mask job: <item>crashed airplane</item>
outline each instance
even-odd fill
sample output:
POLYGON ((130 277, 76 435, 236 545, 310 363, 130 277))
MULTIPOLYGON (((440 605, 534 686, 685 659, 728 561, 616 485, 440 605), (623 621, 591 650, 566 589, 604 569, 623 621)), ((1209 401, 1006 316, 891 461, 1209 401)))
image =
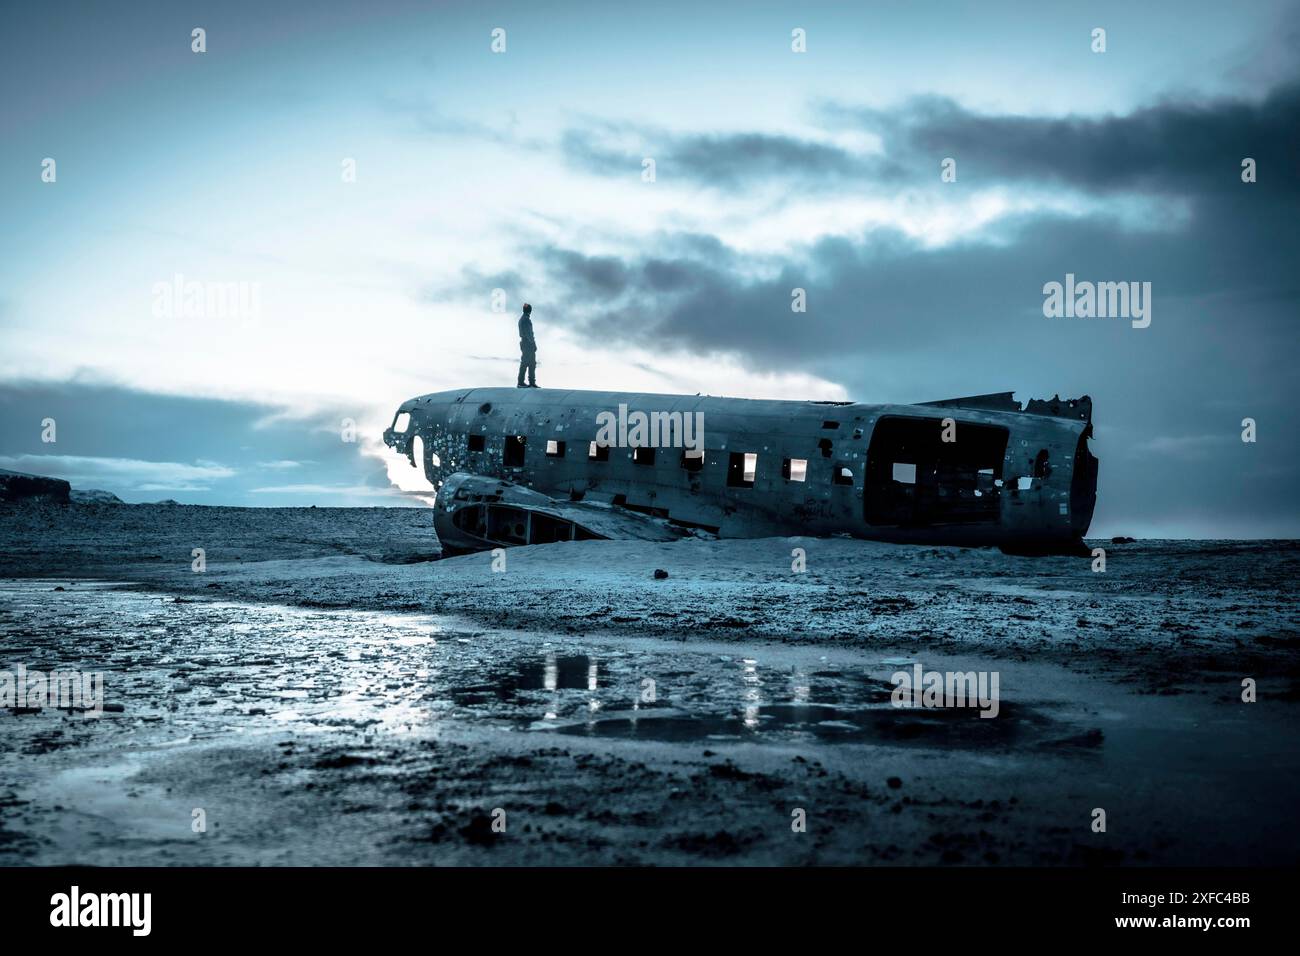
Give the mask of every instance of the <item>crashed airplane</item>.
POLYGON ((666 541, 685 536, 751 537, 840 534, 895 543, 998 547, 1013 554, 1081 553, 1096 501, 1097 461, 1087 446, 1091 433, 1091 398, 1031 400, 1023 408, 1010 392, 910 405, 766 400, 512 387, 461 389, 425 395, 403 402, 384 436, 385 443, 407 457, 437 491, 434 526, 447 553, 580 539, 625 538, 666 541))

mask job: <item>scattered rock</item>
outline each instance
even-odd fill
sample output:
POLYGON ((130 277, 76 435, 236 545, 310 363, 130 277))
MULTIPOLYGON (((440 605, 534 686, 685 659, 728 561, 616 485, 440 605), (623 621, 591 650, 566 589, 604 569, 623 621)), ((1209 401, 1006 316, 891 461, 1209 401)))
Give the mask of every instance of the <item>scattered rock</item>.
POLYGON ((755 775, 740 768, 729 761, 724 763, 710 765, 709 770, 713 777, 721 779, 743 781, 752 779, 755 775))
POLYGON ((341 753, 320 758, 315 764, 316 769, 339 769, 356 766, 372 765, 375 761, 369 757, 346 753, 341 753))
POLYGON ((720 830, 712 834, 702 833, 676 834, 664 839, 663 844, 695 854, 722 856, 732 855, 741 851, 744 845, 741 840, 729 832, 720 830))
POLYGON ((460 829, 460 834, 468 843, 485 846, 490 846, 496 842, 498 835, 492 828, 492 821, 490 817, 480 812, 475 814, 468 824, 460 829))
POLYGON ((892 776, 886 780, 888 786, 893 789, 900 789, 903 783, 900 777, 892 776))
POLYGON ((1116 536, 1111 539, 1111 544, 1120 544, 1135 543, 1136 539, 1132 537, 1120 536, 1116 536))
POLYGON ((653 575, 655 580, 659 580, 666 579, 670 576, 667 571, 663 569, 656 569, 653 575))

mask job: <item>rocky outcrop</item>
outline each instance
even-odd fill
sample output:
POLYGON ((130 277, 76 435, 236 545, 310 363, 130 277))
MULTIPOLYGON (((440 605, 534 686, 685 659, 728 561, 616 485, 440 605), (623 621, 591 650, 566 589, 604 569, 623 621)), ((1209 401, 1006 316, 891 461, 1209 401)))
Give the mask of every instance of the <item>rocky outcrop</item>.
POLYGON ((77 504, 125 504, 120 498, 111 492, 99 489, 73 489, 70 494, 70 500, 77 504))
POLYGON ((70 484, 65 480, 4 470, 0 470, 0 501, 11 502, 32 501, 54 503, 68 503, 70 499, 70 484))

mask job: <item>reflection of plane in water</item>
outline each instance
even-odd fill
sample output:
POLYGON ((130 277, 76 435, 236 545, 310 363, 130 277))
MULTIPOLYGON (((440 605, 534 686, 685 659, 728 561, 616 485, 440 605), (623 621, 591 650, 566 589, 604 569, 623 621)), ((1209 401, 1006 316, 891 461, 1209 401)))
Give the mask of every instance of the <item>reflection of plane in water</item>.
POLYGON ((588 538, 671 539, 692 533, 740 537, 846 534, 876 540, 927 544, 996 545, 1009 552, 1050 553, 1078 551, 1090 522, 1096 499, 1097 461, 1090 452, 1091 399, 1031 401, 1023 409, 1008 392, 914 405, 762 400, 549 389, 477 388, 428 394, 403 403, 383 440, 412 461, 438 491, 434 523, 445 548, 455 551, 588 538))

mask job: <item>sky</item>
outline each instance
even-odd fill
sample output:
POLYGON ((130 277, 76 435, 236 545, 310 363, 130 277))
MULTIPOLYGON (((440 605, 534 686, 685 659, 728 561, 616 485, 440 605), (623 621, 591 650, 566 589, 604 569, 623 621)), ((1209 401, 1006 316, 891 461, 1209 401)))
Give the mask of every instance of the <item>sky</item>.
POLYGON ((1014 389, 1018 398, 1091 395, 1101 479, 1093 533, 1167 537, 1294 537, 1300 534, 1295 394, 1300 258, 1300 10, 1295 2, 956 3, 895 0, 867 3, 190 3, 5 4, 0 21, 0 468, 56 475, 133 500, 250 505, 421 505, 424 482, 379 436, 404 398, 454 387, 513 384, 519 303, 532 302, 542 386, 907 403, 1014 389), (1043 285, 1066 278, 1151 283, 1151 322, 1045 317, 1043 285), (204 309, 186 308, 188 285, 207 294, 204 309), (792 289, 805 289, 806 312, 792 313, 792 289), (1256 160, 1256 182, 1242 182, 1243 158, 1256 160), (1256 442, 1241 441, 1243 418, 1256 421, 1256 442))

